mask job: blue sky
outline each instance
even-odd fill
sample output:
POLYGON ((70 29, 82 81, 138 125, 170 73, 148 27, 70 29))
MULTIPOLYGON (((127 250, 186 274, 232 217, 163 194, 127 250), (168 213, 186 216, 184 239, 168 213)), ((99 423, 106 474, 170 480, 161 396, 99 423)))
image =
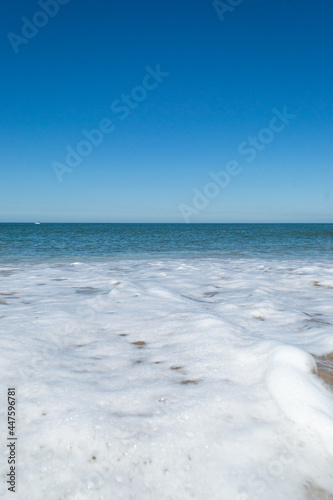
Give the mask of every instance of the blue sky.
POLYGON ((141 1, 71 0, 5 1, 0 6, 2 76, 0 81, 1 95, 1 178, 0 221, 99 222, 184 222, 187 216, 188 222, 333 222, 332 166, 333 162, 333 100, 332 36, 333 3, 326 1, 319 4, 297 0, 264 1, 260 0, 229 0, 216 6, 211 1, 197 0, 141 1), (228 185, 217 187, 212 198, 207 197, 207 184, 213 182, 210 173, 224 171, 231 160, 239 165, 239 174, 230 176, 228 185), (278 132, 270 130, 274 111, 295 116, 278 132), (75 167, 66 162, 67 148, 83 154, 75 167), (267 142, 256 142, 255 155, 240 153, 250 147, 245 145, 259 137, 267 142), (108 131, 86 137, 82 132, 100 128, 101 122, 108 131), (201 201, 193 200, 199 191, 201 201))

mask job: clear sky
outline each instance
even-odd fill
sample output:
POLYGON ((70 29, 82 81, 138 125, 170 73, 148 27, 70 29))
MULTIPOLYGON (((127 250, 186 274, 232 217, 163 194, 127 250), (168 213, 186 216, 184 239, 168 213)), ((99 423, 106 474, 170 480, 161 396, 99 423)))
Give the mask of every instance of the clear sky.
POLYGON ((333 3, 329 0, 319 2, 299 0, 227 0, 218 4, 205 0, 93 0, 2 0, 0 8, 1 42, 1 176, 0 221, 89 222, 279 222, 333 222, 333 30, 333 3), (214 181, 211 172, 219 175, 214 181))

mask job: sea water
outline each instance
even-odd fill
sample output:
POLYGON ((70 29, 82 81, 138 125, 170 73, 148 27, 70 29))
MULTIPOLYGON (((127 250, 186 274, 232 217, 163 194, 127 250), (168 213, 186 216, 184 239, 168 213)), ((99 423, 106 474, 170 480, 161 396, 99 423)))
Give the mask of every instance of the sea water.
POLYGON ((315 358, 333 351, 333 225, 221 224, 1 224, 0 229, 0 377, 2 400, 0 416, 2 435, 0 496, 11 498, 6 483, 7 387, 16 387, 17 455, 17 496, 20 500, 59 499, 219 499, 223 500, 292 499, 328 499, 333 493, 333 392, 316 374, 315 358))

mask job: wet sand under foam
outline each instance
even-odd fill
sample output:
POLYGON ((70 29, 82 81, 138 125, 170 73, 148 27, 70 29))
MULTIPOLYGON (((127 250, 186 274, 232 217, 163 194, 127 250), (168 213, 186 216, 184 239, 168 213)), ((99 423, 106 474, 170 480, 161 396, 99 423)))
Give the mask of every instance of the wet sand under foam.
POLYGON ((333 388, 333 353, 329 353, 329 354, 323 356, 317 357, 319 356, 314 356, 317 366, 317 373, 320 378, 322 378, 322 380, 333 388))
MULTIPOLYGON (((328 385, 333 388, 333 352, 323 356, 313 356, 316 362, 317 366, 317 375, 328 385)), ((333 495, 311 482, 306 484, 305 488, 308 495, 308 500, 333 500, 333 495)))
POLYGON ((333 495, 314 484, 310 482, 306 485, 306 491, 308 495, 308 500, 333 500, 333 495))

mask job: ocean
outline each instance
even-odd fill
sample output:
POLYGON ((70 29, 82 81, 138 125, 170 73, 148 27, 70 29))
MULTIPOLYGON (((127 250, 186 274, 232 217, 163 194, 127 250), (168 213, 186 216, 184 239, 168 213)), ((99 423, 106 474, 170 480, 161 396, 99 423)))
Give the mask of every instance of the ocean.
MULTIPOLYGON (((317 374, 318 359, 333 352, 333 224, 46 224, 0 224, 0 375, 2 399, 6 402, 7 388, 16 388, 17 475, 17 499, 94 499, 242 500, 328 499, 333 496, 333 390, 317 374)), ((7 404, 2 404, 0 414, 3 430, 0 496, 11 498, 5 481, 8 467, 6 458, 7 404)))
POLYGON ((205 258, 209 257, 224 258, 264 258, 291 259, 318 258, 333 259, 333 224, 119 224, 68 224, 0 224, 0 262, 7 263, 25 261, 36 262, 56 260, 69 262, 74 259, 94 260, 160 258, 205 258))

